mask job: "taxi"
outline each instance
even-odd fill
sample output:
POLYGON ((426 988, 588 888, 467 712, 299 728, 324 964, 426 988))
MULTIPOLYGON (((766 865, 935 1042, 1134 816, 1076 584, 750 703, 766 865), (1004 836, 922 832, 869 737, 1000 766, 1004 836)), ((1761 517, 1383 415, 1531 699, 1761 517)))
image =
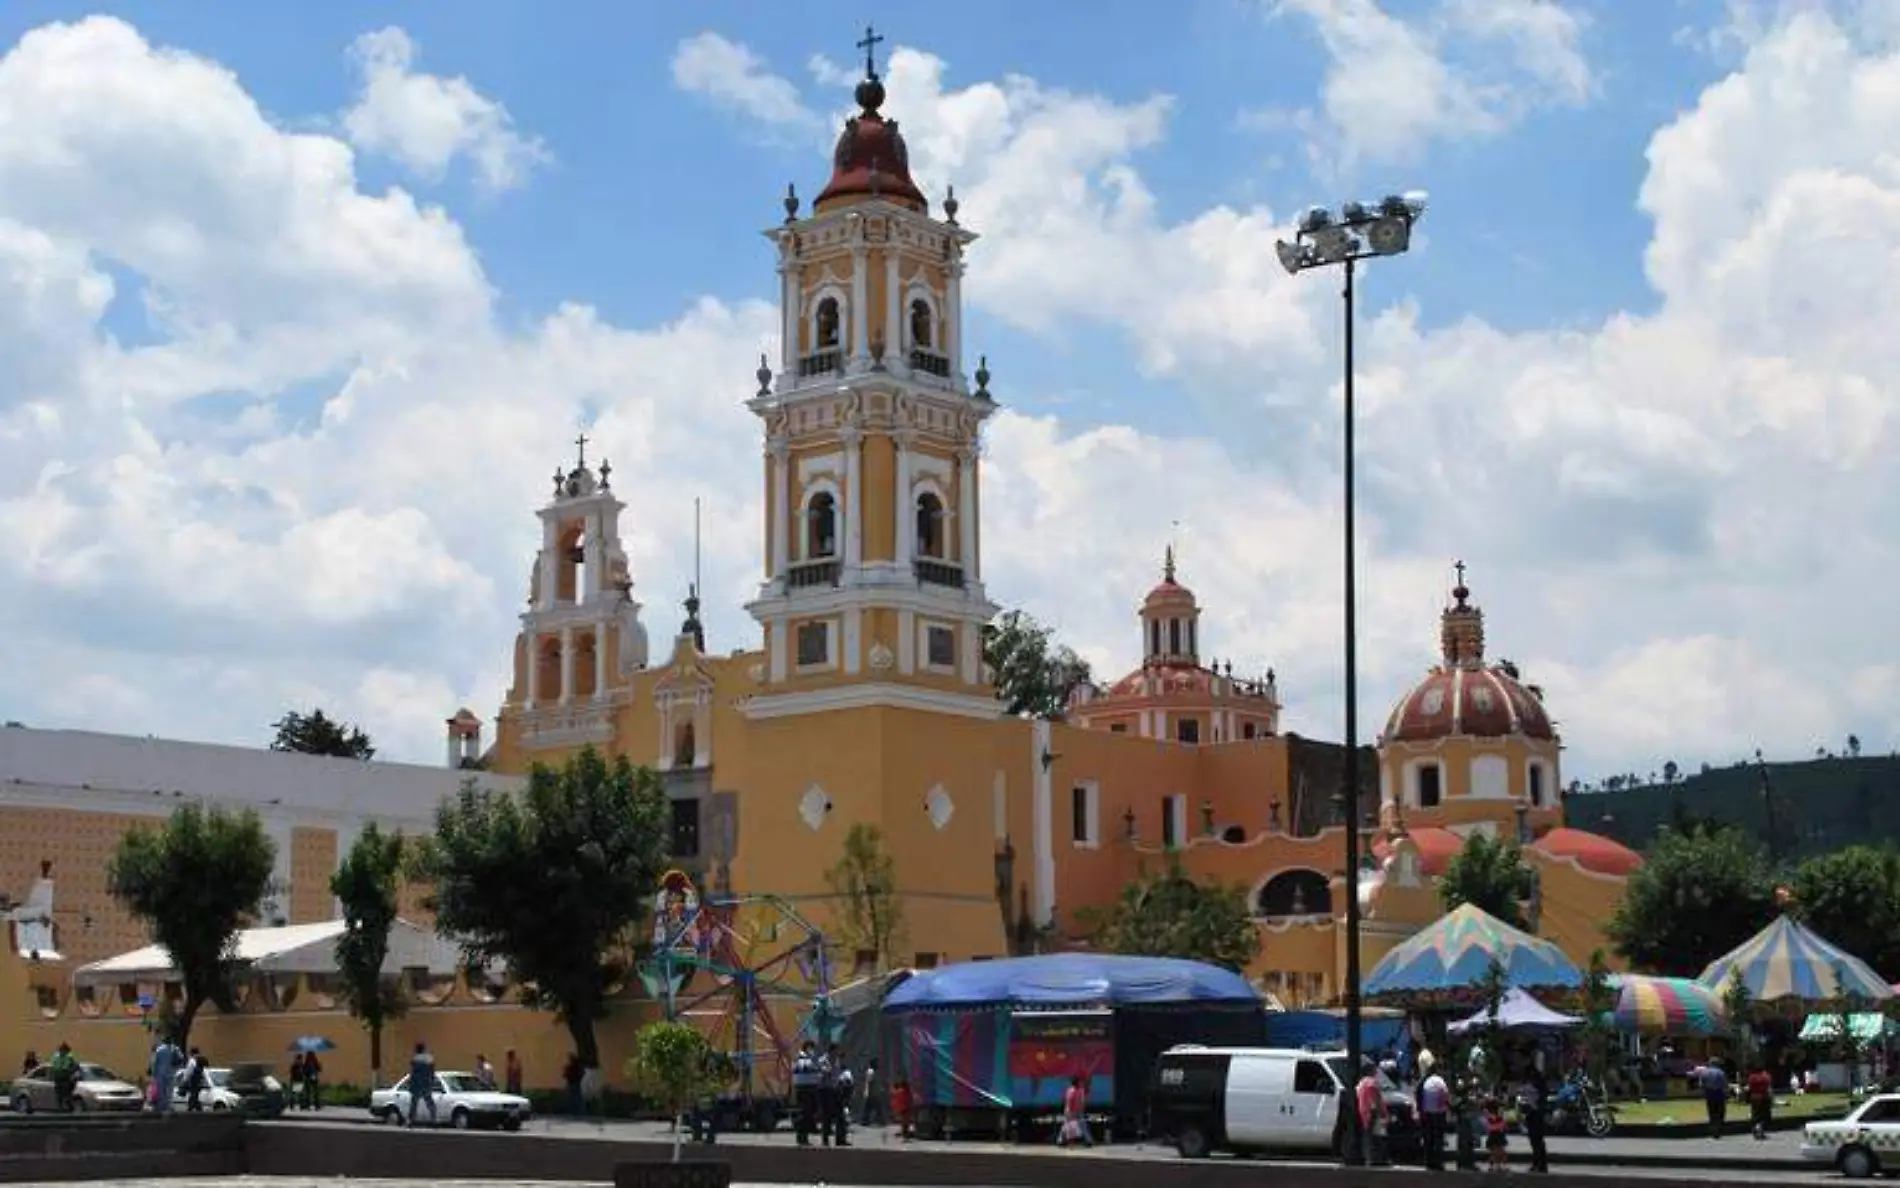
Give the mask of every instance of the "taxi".
POLYGON ((1804 1128, 1801 1152, 1805 1159, 1833 1164, 1847 1178, 1865 1178, 1900 1170, 1900 1094, 1881 1094, 1869 1098, 1840 1120, 1809 1122, 1804 1128))

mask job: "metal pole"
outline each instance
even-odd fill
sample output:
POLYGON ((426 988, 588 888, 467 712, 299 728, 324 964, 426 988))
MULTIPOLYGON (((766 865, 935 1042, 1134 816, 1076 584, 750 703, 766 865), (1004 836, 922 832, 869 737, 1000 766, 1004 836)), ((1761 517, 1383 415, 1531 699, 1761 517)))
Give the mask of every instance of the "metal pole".
MULTIPOLYGON (((1345 836, 1346 950, 1344 996, 1346 1012, 1346 1037, 1349 1076, 1356 1083, 1361 1068, 1362 1048, 1359 873, 1360 849, 1359 761, 1357 731, 1355 503, 1354 302, 1355 263, 1350 257, 1344 263, 1344 468, 1344 686, 1345 710, 1344 803, 1346 807, 1346 832, 1345 836)), ((1355 1095, 1346 1131, 1347 1141, 1342 1161, 1353 1166, 1365 1161, 1355 1095)))

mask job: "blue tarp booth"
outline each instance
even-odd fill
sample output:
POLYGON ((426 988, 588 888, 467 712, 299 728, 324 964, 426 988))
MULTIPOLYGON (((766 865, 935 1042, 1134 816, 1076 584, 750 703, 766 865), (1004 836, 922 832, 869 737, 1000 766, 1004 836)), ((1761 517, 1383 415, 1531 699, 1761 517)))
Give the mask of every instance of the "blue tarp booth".
POLYGON ((883 1000, 885 1068, 909 1081, 917 1106, 942 1111, 1046 1112, 1057 1108, 1073 1076, 1085 1077, 1091 1109, 1114 1111, 1118 1130, 1132 1130, 1146 1114, 1149 1073, 1160 1053, 1177 1044, 1256 1046, 1266 1043, 1265 1002, 1245 978, 1218 967, 1177 959, 1069 953, 954 965, 917 973, 883 1000))
MULTIPOLYGON (((1283 1048, 1314 1048, 1324 1046, 1344 1049, 1346 1045, 1344 1013, 1314 1010, 1295 1010, 1271 1013, 1266 1018, 1267 1046, 1283 1048)), ((1363 1016, 1361 1022, 1361 1050, 1368 1055, 1389 1051, 1400 1054, 1412 1046, 1404 1017, 1363 1016)))

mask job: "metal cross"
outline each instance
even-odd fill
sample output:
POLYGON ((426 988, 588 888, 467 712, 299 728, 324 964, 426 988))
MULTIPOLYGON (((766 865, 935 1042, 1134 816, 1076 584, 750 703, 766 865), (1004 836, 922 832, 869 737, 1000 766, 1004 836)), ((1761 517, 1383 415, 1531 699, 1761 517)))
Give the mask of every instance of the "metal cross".
POLYGON ((878 77, 876 69, 874 56, 875 46, 881 43, 885 38, 875 33, 873 27, 867 24, 864 38, 857 43, 857 47, 863 50, 865 54, 867 78, 874 79, 878 77))
POLYGON ((1455 562, 1454 567, 1456 572, 1458 585, 1463 586, 1466 566, 1462 559, 1455 562))
POLYGON ((589 438, 583 433, 574 440, 578 450, 578 465, 585 468, 585 447, 589 438))

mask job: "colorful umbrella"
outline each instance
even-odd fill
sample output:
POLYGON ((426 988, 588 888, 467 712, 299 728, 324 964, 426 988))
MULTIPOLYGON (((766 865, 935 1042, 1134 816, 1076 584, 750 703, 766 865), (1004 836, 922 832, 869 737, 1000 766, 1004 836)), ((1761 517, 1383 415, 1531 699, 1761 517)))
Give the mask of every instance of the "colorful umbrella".
POLYGON ((1739 970, 1751 999, 1764 1002, 1791 1000, 1807 1003, 1832 1003, 1851 996, 1872 1002, 1894 998, 1893 988, 1866 964, 1785 915, 1747 941, 1709 965, 1698 980, 1718 993, 1725 991, 1734 970, 1739 970))
POLYGON ((325 1037, 314 1035, 305 1035, 296 1038, 290 1046, 290 1051, 303 1053, 318 1052, 328 1052, 334 1050, 335 1045, 332 1041, 325 1037))
POLYGON ((1582 985, 1583 975, 1556 945, 1515 928, 1469 904, 1459 907, 1396 947, 1380 960, 1363 982, 1364 995, 1422 994, 1467 991, 1484 978, 1494 956, 1503 964, 1507 985, 1527 989, 1576 989, 1582 985))
POLYGON ((1612 1017, 1617 1028, 1625 1032, 1683 1037, 1705 1037, 1721 1034, 1727 1026, 1727 1013, 1719 995, 1709 987, 1690 979, 1628 974, 1617 978, 1617 998, 1612 1017))

